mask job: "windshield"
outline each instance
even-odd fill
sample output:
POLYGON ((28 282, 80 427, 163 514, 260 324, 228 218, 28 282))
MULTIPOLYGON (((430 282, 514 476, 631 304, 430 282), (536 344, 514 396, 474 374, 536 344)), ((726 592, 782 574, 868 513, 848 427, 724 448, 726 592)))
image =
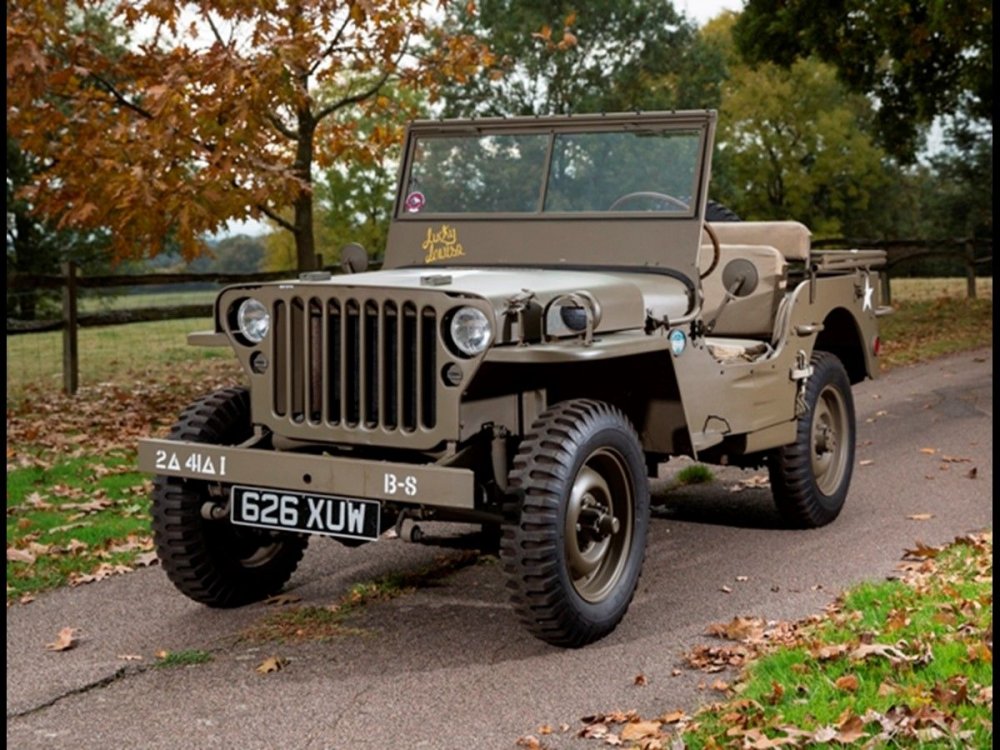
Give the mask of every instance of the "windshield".
POLYGON ((424 135, 414 138, 398 216, 427 219, 428 215, 573 214, 655 212, 660 215, 693 216, 701 152, 701 130, 657 129, 516 134, 424 135))

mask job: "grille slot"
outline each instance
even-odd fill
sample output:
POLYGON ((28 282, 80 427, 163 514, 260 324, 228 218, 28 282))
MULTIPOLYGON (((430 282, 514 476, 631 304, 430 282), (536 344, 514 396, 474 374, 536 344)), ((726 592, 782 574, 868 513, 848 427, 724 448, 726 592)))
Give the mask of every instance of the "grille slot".
POLYGON ((376 299, 330 299, 313 296, 274 301, 272 359, 274 363, 272 401, 273 414, 293 425, 327 426, 350 430, 377 430, 405 433, 434 429, 437 425, 439 338, 438 330, 439 312, 432 306, 409 301, 401 303, 376 299))

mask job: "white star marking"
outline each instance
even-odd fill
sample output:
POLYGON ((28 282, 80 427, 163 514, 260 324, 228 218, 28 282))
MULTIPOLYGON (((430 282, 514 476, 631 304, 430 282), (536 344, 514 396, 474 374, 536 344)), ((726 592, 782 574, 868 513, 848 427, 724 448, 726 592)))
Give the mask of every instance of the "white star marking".
POLYGON ((868 276, 865 276, 864 284, 864 288, 863 311, 873 310, 873 295, 874 289, 870 284, 868 276))

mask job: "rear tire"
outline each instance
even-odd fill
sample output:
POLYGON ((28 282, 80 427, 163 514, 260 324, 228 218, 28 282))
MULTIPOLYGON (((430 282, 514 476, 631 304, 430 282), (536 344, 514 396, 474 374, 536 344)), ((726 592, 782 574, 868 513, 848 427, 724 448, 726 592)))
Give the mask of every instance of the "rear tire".
MULTIPOLYGON (((180 591, 193 600, 214 607, 236 607, 264 598, 278 592, 294 572, 308 543, 308 536, 261 531, 233 525, 227 520, 207 520, 200 514, 204 504, 210 502, 227 503, 229 486, 218 483, 157 475, 152 494, 152 525, 157 554, 170 580, 180 591)), ((236 445, 252 436, 249 392, 244 388, 227 388, 208 395, 187 407, 171 430, 169 438, 216 445, 236 445)))
POLYGON ((841 361, 833 353, 815 352, 811 359, 813 373, 808 380, 805 394, 806 410, 798 420, 795 442, 772 451, 768 457, 769 476, 776 507, 786 522, 798 528, 813 528, 829 524, 839 515, 846 499, 853 471, 856 427, 853 401, 849 379, 841 361))
POLYGON ((641 572, 649 519, 649 489, 645 474, 645 458, 636 432, 622 412, 605 403, 580 399, 558 404, 541 415, 522 442, 509 475, 509 489, 520 494, 520 502, 508 512, 501 541, 501 555, 515 607, 524 625, 535 636, 556 646, 579 647, 604 637, 616 627, 630 606, 641 572))

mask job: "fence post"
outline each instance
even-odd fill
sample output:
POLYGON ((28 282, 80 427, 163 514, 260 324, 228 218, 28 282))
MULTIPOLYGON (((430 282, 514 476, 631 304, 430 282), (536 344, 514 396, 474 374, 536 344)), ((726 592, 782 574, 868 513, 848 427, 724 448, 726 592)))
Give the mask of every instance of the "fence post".
POLYGON ((975 249, 974 238, 966 238, 965 245, 965 258, 967 289, 967 298, 972 299, 977 299, 976 278, 975 249))
POLYGON ((889 264, 887 263, 881 274, 881 301, 883 305, 891 305, 891 286, 889 272, 889 264))
POLYGON ((69 396, 75 394, 78 388, 79 376, 79 356, 78 349, 76 264, 72 261, 62 264, 62 270, 65 277, 62 300, 63 342, 63 375, 64 389, 69 396))

